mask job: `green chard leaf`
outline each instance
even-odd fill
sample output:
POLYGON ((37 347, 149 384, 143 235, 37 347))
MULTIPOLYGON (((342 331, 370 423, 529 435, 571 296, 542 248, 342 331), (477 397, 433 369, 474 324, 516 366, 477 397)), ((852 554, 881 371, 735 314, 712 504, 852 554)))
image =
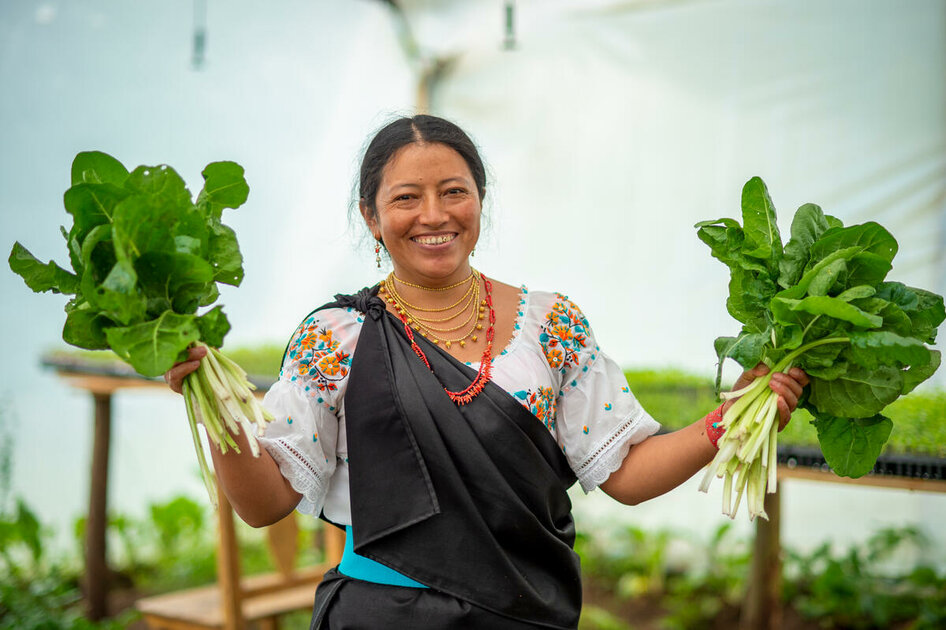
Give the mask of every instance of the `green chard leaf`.
POLYGON ((810 248, 810 260, 815 263, 840 250, 854 248, 857 253, 865 252, 873 254, 888 262, 892 261, 898 250, 898 245, 895 239, 885 228, 874 222, 842 227, 835 227, 826 231, 810 248))
POLYGON ((832 226, 820 207, 810 203, 802 206, 797 210, 791 225, 791 238, 784 248, 783 257, 779 263, 779 274, 778 283, 781 287, 787 288, 797 283, 801 277, 808 262, 810 247, 820 236, 832 226))
POLYGON ((137 286, 137 275, 132 265, 128 261, 118 260, 112 268, 106 277, 88 297, 90 302, 100 310, 107 317, 123 325, 127 325, 142 319, 145 313, 145 306, 137 286))
POLYGON ((216 222, 211 228, 209 243, 209 253, 208 258, 214 270, 214 280, 234 286, 239 286, 244 276, 243 261, 235 233, 231 228, 216 222))
POLYGON ((938 327, 946 318, 946 309, 943 297, 931 292, 916 288, 909 289, 917 296, 918 302, 915 310, 906 312, 911 321, 914 336, 927 343, 935 343, 938 327))
POLYGON ((920 384, 933 375, 940 366, 941 362, 941 353, 936 350, 929 350, 929 360, 926 364, 915 363, 908 369, 903 372, 903 378, 902 395, 906 395, 912 391, 920 384))
POLYGON ((234 209, 242 205, 248 198, 249 188, 244 178, 244 168, 233 162, 224 161, 208 164, 202 174, 205 180, 204 188, 198 195, 196 206, 210 218, 219 220, 225 207, 234 209))
POLYGON ((205 343, 213 347, 218 348, 222 346, 224 337, 230 329, 230 325, 228 320, 223 312, 222 307, 218 305, 209 311, 198 317, 196 321, 200 334, 200 339, 205 343))
POLYGON ((198 213, 193 211, 189 201, 172 202, 168 199, 143 195, 134 195, 123 201, 116 209, 114 220, 114 227, 117 255, 133 260, 148 252, 172 253, 184 249, 188 254, 195 249, 193 239, 198 239, 202 244, 207 242, 207 229, 198 213), (190 237, 179 242, 178 236, 190 237))
POLYGON ((882 282, 877 285, 877 292, 875 296, 893 303, 900 307, 904 311, 916 311, 919 305, 919 300, 917 294, 911 289, 899 282, 882 282))
POLYGON ((195 315, 182 315, 166 311, 157 318, 143 323, 125 327, 112 327, 105 330, 106 337, 112 350, 144 376, 159 376, 172 367, 179 357, 183 356, 188 346, 200 338, 195 315))
POLYGON ((852 362, 868 369, 874 369, 881 365, 891 365, 899 367, 904 367, 914 365, 928 365, 930 361, 930 352, 922 342, 912 337, 904 337, 889 331, 875 331, 863 332, 855 331, 848 334, 851 344, 848 354, 852 362))
POLYGON ((778 274, 779 261, 782 256, 782 243, 776 219, 775 209, 765 184, 759 177, 752 177, 743 188, 742 197, 743 227, 745 235, 744 251, 746 255, 765 260, 769 269, 778 274))
POLYGON ((35 292, 43 292, 50 291, 54 293, 75 294, 78 289, 79 281, 78 277, 63 269, 53 262, 43 263, 37 259, 24 247, 17 241, 11 251, 8 261, 11 270, 21 276, 29 288, 35 292))
POLYGON ((855 478, 863 476, 872 470, 892 430, 892 421, 886 417, 878 414, 868 418, 854 419, 825 416, 816 419, 814 423, 822 451, 828 464, 837 475, 855 478))
POLYGON ((111 223, 117 205, 128 196, 129 192, 111 183, 95 183, 79 182, 66 191, 63 198, 65 208, 73 218, 73 226, 69 235, 81 243, 85 238, 91 229, 99 225, 111 223))
MULTIPOLYGON (((847 302, 838 298, 823 296, 809 296, 801 300, 796 300, 776 297, 772 299, 773 311, 778 310, 780 314, 785 312, 782 308, 790 311, 807 313, 811 315, 829 317, 836 320, 847 322, 862 328, 879 328, 883 323, 883 319, 879 316, 868 313, 847 302)), ((788 320, 787 314, 779 317, 780 322, 788 320)))
POLYGON ((809 402, 821 413, 846 418, 865 418, 874 416, 901 395, 903 384, 903 377, 900 369, 888 366, 882 366, 872 370, 857 366, 853 366, 834 380, 811 379, 809 402))
POLYGON ((151 251, 144 254, 135 261, 134 266, 137 272, 141 288, 145 295, 150 300, 149 310, 153 310, 157 305, 164 305, 178 313, 189 314, 196 312, 200 301, 208 292, 213 281, 213 270, 208 262, 198 256, 174 252, 151 251))
POLYGON ((837 298, 846 302, 849 302, 856 299, 860 299, 872 297, 876 293, 876 289, 872 286, 866 285, 859 285, 850 288, 837 295, 837 298))
POLYGON ((765 332, 770 326, 767 306, 777 289, 775 283, 767 273, 750 270, 738 269, 733 269, 731 275, 729 286, 730 295, 726 302, 728 313, 742 323, 752 332, 765 332))
POLYGON ((771 336, 765 333, 752 333, 744 331, 737 337, 720 337, 715 340, 714 345, 718 358, 717 371, 715 385, 717 393, 720 389, 723 363, 727 357, 734 359, 746 369, 750 369, 764 359, 765 347, 771 336))
POLYGON ((71 170, 71 181, 73 185, 86 182, 97 183, 105 182, 119 185, 123 184, 128 175, 127 169, 115 158, 105 153, 97 151, 81 152, 74 158, 71 170))
POLYGON ((62 334, 63 340, 72 345, 82 348, 92 350, 108 349, 109 345, 105 335, 105 329, 114 325, 112 321, 85 303, 82 308, 67 308, 67 315, 62 334))

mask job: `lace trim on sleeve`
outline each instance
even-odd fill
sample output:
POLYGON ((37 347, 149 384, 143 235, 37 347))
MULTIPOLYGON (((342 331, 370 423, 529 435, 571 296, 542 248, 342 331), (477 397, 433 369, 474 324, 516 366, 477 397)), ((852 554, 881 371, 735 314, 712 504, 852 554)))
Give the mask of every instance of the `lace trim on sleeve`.
POLYGON ((605 481, 621 466, 631 447, 659 430, 660 425, 647 414, 641 410, 626 418, 615 432, 599 446, 574 471, 584 492, 589 493, 605 481))
POLYGON ((299 512, 316 516, 320 513, 324 505, 329 486, 332 471, 318 468, 285 440, 278 438, 271 440, 261 440, 269 453, 276 462, 282 475, 287 479, 293 489, 303 495, 296 508, 299 512))

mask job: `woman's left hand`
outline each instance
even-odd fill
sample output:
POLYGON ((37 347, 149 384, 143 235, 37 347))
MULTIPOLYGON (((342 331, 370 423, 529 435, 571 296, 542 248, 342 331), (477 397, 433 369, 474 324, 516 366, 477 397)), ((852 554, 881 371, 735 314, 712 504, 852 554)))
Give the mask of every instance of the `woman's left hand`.
MULTIPOLYGON (((804 388, 809 382, 809 378, 805 372, 799 368, 793 367, 787 373, 777 372, 771 376, 769 388, 778 395, 777 406, 779 413, 779 431, 785 428, 793 412, 796 408, 804 388)), ((735 383, 733 390, 738 390, 748 385, 757 378, 761 378, 769 372, 769 368, 764 363, 760 363, 752 369, 745 371, 735 383)), ((728 408, 735 400, 728 401, 724 407, 724 413, 728 408)))

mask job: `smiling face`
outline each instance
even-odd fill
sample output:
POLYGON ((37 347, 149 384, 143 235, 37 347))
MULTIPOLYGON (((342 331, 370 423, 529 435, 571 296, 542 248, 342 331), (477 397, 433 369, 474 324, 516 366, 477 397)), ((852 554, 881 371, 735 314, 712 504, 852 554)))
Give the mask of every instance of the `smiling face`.
POLYGON ((462 280, 470 274, 469 256, 479 237, 481 203, 473 177, 466 162, 460 154, 445 144, 416 142, 400 148, 384 167, 375 202, 376 210, 373 214, 363 201, 361 211, 374 237, 382 240, 391 258, 395 274, 403 280, 429 287, 445 286, 462 280))

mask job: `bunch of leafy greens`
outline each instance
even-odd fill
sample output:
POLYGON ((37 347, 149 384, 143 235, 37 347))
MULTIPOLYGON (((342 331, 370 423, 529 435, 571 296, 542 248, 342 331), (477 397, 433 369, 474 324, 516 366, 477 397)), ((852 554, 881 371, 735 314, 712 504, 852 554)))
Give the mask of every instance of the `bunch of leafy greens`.
MULTIPOLYGON (((776 212, 764 182, 756 177, 747 182, 742 193, 742 225, 730 218, 697 223, 698 236, 731 271, 727 311, 743 325, 738 337, 719 337, 715 342, 720 372, 727 356, 748 369, 763 361, 773 370, 788 371, 793 365, 805 369, 811 380, 799 404, 813 414, 820 445, 827 462, 839 476, 859 477, 871 471, 893 426, 882 410, 932 375, 940 365, 941 354, 927 346, 934 343, 938 326, 946 317, 942 296, 886 279, 899 245, 888 231, 874 221, 847 227, 812 203, 799 207, 792 221, 790 239, 783 247, 776 219, 776 212)), ((751 439, 754 424, 765 424, 757 418, 769 401, 761 392, 767 389, 767 377, 745 390, 723 419, 728 433, 741 440, 751 439), (736 423, 750 410, 755 413, 746 426, 733 432, 736 423)), ((774 462, 775 432, 770 423, 771 432, 746 447, 744 441, 734 449, 745 456, 764 449, 769 463, 774 462), (765 439, 770 448, 758 448, 765 439)), ((774 491, 774 464, 768 469, 769 491, 774 491)), ((728 465, 714 460, 710 467, 715 473, 728 465)), ((738 476, 737 466, 729 463, 729 471, 738 476)))
MULTIPOLYGON (((262 427, 267 414, 259 408, 241 369, 216 351, 231 326, 219 305, 197 314, 198 309, 212 305, 219 297, 218 283, 238 286, 243 280, 243 261, 234 231, 221 222, 223 208, 237 208, 246 201, 249 190, 242 167, 232 162, 215 162, 204 167, 204 186, 194 201, 182 178, 169 166, 139 166, 130 172, 116 159, 102 152, 82 152, 76 156, 71 169, 71 187, 64 193, 64 205, 74 222, 69 232, 62 228, 73 272, 67 271, 53 262, 42 263, 17 241, 12 248, 8 263, 33 291, 60 293, 73 296, 68 302, 62 336, 67 343, 86 349, 111 349, 144 377, 160 376, 187 355, 189 346, 206 344, 210 350, 200 369, 184 382, 189 415, 206 482, 209 474, 196 431, 196 420, 203 420, 210 439, 224 450, 237 445, 225 429, 239 434, 238 424, 248 429, 247 416, 262 427)), ((259 452, 249 431, 246 436, 254 453, 259 452)))

